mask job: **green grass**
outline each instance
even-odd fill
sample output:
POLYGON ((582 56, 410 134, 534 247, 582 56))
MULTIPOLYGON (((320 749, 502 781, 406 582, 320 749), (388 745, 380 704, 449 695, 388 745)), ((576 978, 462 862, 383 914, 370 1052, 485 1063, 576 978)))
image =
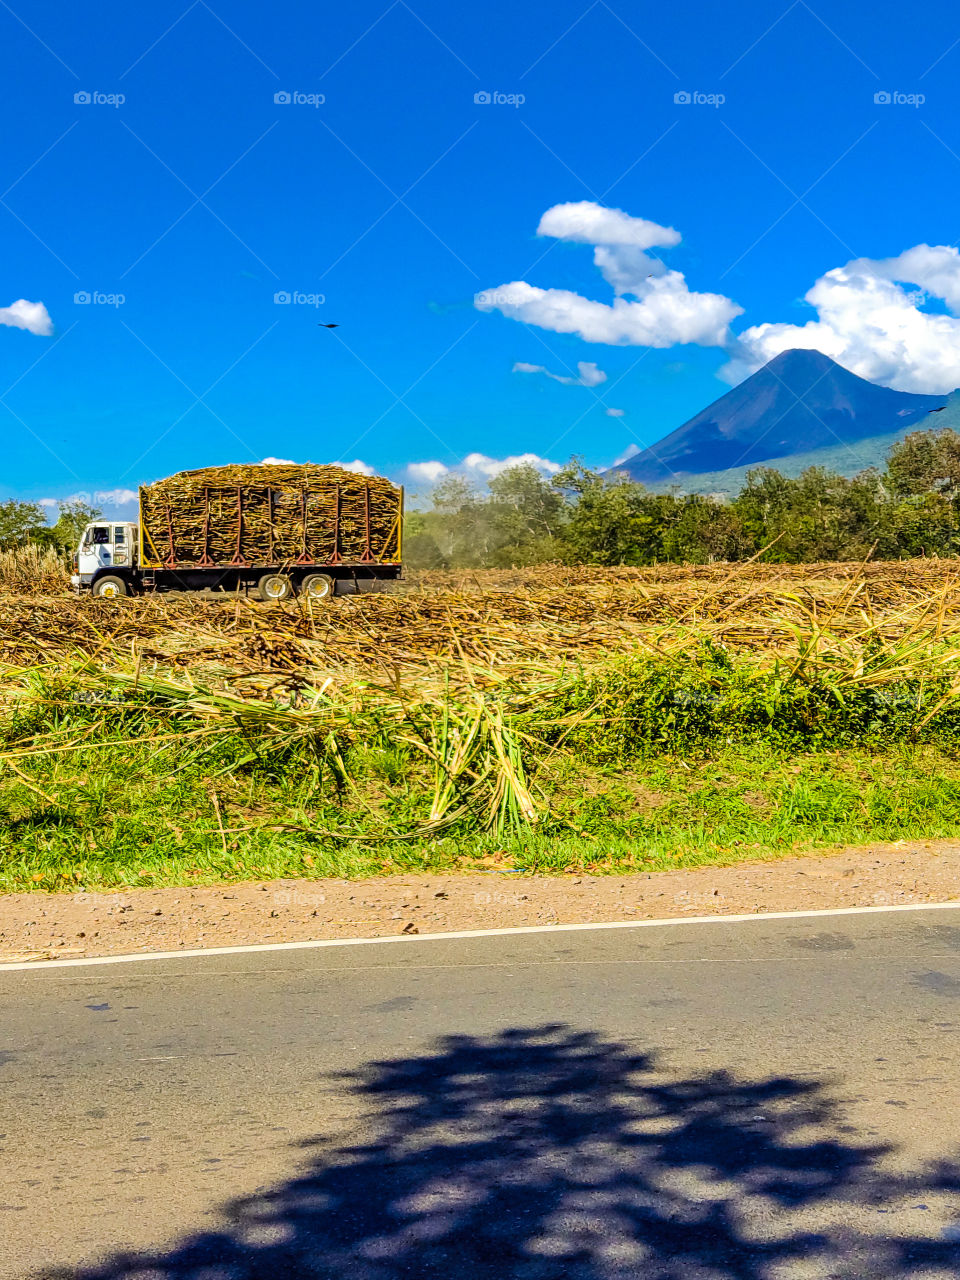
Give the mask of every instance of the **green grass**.
POLYGON ((53 681, 31 675, 11 700, 0 728, 0 890, 96 889, 291 877, 360 877, 395 872, 467 870, 480 864, 546 873, 646 871, 774 857, 830 845, 954 837, 960 830, 960 712, 935 676, 864 687, 812 670, 801 680, 776 667, 732 662, 725 653, 705 651, 696 662, 615 662, 597 674, 568 673, 530 698, 522 683, 484 693, 449 690, 400 714, 368 689, 364 708, 318 705, 306 713, 268 705, 247 708, 195 690, 139 681, 136 688, 87 675, 53 681))
POLYGON ((734 861, 841 843, 949 837, 960 829, 960 685, 951 675, 958 655, 938 642, 882 646, 871 634, 865 644, 825 652, 806 643, 791 662, 737 658, 710 644, 680 657, 619 658, 591 671, 530 669, 479 679, 465 668, 411 690, 369 683, 250 697, 136 669, 8 672, 0 724, 0 890, 105 887, 299 876, 359 876, 401 871, 465 869, 482 862, 548 872, 583 869, 617 872, 734 861))

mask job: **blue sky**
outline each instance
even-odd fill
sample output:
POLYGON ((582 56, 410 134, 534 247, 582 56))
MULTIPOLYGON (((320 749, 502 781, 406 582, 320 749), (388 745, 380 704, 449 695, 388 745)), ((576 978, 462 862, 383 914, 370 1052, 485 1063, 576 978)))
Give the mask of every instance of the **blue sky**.
POLYGON ((598 466, 666 434, 711 400, 769 355, 818 313, 803 297, 827 273, 865 259, 833 300, 830 321, 801 343, 827 346, 860 373, 916 391, 960 384, 956 242, 960 232, 960 10, 936 1, 909 11, 893 0, 671 5, 571 2, 453 6, 434 0, 358 0, 347 6, 176 1, 72 7, 14 0, 0 9, 8 120, 0 177, 1 305, 41 302, 51 324, 0 310, 0 421, 5 432, 0 494, 35 498, 123 490, 178 469, 271 456, 314 461, 357 460, 408 483, 474 458, 474 473, 524 452, 557 463, 576 452, 598 466), (610 343, 592 331, 559 332, 513 304, 477 308, 476 294, 518 282, 610 306, 615 293, 594 262, 596 241, 536 233, 545 212, 564 205, 624 211, 627 242, 641 219, 679 233, 677 244, 661 233, 638 275, 660 287, 661 260, 670 271, 660 346, 644 345, 642 321, 610 343), (702 307, 699 294, 719 294, 734 312, 722 344, 699 332, 699 341, 670 341, 676 314, 702 307), (605 381, 580 386, 579 363, 605 372, 605 381), (935 257, 902 256, 919 245, 938 247, 935 257))

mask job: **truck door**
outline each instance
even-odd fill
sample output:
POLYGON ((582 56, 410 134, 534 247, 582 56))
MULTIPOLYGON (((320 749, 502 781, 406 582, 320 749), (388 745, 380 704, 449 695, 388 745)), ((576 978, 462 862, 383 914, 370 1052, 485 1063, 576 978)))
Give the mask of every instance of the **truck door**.
POLYGON ((112 544, 111 549, 112 561, 115 566, 127 567, 131 566, 131 553, 132 549, 129 539, 129 526, 122 524, 112 526, 112 544))
POLYGON ((79 553, 79 568, 81 576, 98 572, 102 569, 112 567, 113 561, 113 545, 111 537, 111 527, 105 523, 88 526, 79 553))

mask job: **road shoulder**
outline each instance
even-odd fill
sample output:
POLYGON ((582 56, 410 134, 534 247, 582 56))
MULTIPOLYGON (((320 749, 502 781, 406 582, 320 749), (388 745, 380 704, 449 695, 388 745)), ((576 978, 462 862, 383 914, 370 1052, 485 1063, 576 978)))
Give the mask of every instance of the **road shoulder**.
POLYGON ((612 876, 532 876, 507 872, 389 876, 363 880, 326 879, 67 894, 32 893, 0 895, 0 963, 283 942, 567 924, 946 902, 960 897, 960 841, 878 845, 768 862, 750 861, 731 866, 612 876))

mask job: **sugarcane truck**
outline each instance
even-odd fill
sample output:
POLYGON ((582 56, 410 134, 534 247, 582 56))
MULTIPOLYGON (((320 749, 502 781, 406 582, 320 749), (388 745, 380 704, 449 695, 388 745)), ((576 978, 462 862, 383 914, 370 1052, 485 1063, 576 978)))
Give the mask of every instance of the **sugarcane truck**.
POLYGON ((396 493, 396 519, 385 539, 381 512, 379 547, 371 511, 371 483, 352 476, 347 484, 326 483, 325 506, 318 516, 317 494, 308 488, 273 483, 199 486, 203 472, 186 473, 198 494, 192 537, 185 550, 184 521, 169 507, 145 518, 145 488, 140 489, 137 521, 97 519, 86 525, 74 556, 71 582, 76 592, 109 599, 155 592, 222 592, 250 594, 264 601, 280 601, 299 595, 317 599, 370 589, 401 576, 403 490, 377 478, 377 483, 396 493), (260 527, 252 536, 249 529, 252 497, 259 503, 260 527), (273 534, 278 527, 276 511, 285 502, 284 527, 287 545, 273 534), (227 559, 224 543, 232 553, 227 559))

